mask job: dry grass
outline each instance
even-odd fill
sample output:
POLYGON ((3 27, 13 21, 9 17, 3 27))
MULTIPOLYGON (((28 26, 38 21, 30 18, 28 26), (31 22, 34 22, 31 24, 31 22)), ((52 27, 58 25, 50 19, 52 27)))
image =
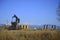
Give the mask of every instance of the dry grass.
POLYGON ((36 31, 31 30, 33 31, 21 30, 1 30, 0 33, 0 40, 60 40, 60 31, 55 31, 57 30, 53 31, 46 31, 42 30, 44 31, 38 30, 34 30, 36 31))
POLYGON ((43 30, 42 31, 40 30, 0 30, 0 40, 60 40, 60 31, 54 30, 55 31, 45 30, 47 31, 43 30))

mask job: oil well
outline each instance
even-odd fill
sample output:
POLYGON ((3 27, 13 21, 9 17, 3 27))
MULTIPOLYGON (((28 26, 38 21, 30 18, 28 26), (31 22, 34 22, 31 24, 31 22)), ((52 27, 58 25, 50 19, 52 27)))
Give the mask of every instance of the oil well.
POLYGON ((23 29, 28 29, 28 25, 24 24, 22 25, 18 25, 19 22, 20 24, 20 20, 15 14, 14 16, 13 14, 12 19, 15 18, 15 19, 16 20, 11 22, 11 26, 8 28, 11 30, 23 29))

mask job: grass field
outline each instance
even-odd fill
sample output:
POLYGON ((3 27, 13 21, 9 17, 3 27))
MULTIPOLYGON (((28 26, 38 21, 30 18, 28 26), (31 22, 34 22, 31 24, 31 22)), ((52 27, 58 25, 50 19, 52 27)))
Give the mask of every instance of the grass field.
POLYGON ((51 31, 52 30, 45 30, 47 31, 43 30, 0 30, 0 40, 60 40, 60 31, 55 30, 51 31))

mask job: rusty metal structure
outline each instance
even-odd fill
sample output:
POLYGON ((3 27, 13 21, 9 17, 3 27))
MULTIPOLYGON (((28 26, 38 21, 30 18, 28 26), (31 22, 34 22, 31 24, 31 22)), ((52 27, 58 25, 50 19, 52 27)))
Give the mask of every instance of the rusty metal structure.
POLYGON ((57 29, 56 25, 47 25, 49 24, 43 26, 44 31, 45 30, 56 30, 57 29))
POLYGON ((48 25, 44 25, 43 29, 48 29, 48 25))

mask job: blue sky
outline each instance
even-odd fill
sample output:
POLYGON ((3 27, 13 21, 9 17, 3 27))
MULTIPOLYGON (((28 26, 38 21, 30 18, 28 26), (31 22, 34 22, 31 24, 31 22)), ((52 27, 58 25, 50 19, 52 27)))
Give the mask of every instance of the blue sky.
POLYGON ((12 16, 15 14, 19 17, 21 22, 19 23, 22 24, 26 23, 29 24, 52 24, 59 25, 60 24, 58 20, 57 19, 56 8, 57 10, 59 0, 0 0, 0 23, 6 23, 8 19, 9 24, 12 20, 12 16))

